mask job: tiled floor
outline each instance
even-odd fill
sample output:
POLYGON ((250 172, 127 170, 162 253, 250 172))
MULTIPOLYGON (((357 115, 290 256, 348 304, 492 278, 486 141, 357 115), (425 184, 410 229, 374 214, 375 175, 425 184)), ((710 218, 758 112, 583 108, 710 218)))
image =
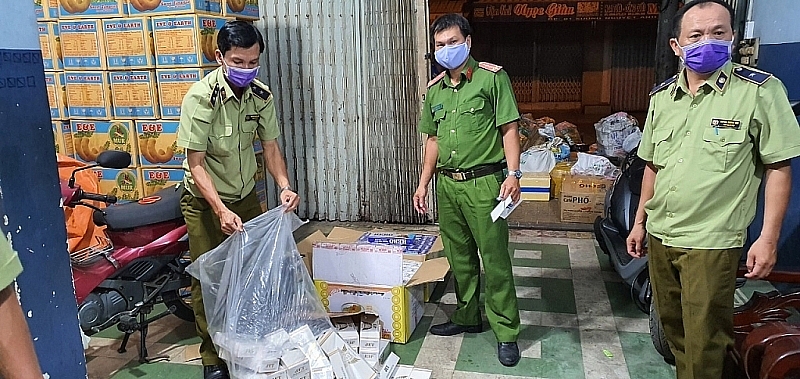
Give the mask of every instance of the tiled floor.
MULTIPOLYGON (((664 363, 651 344, 646 315, 638 310, 630 300, 629 293, 608 264, 608 258, 599 251, 589 233, 565 233, 530 231, 512 231, 510 251, 513 255, 515 281, 523 326, 519 342, 523 357, 517 367, 507 368, 498 363, 496 357, 496 342, 490 330, 480 334, 449 337, 432 336, 427 331, 432 323, 445 322, 455 303, 451 280, 438 286, 431 303, 426 304, 425 315, 408 344, 391 346, 404 363, 433 370, 433 377, 438 379, 505 378, 598 379, 624 378, 643 379, 675 378, 672 367, 664 363)), ((151 356, 160 357, 155 363, 139 364, 136 360, 137 335, 133 337, 127 353, 117 354, 120 332, 107 331, 93 338, 87 353, 89 379, 156 378, 201 378, 201 369, 197 353, 198 338, 194 336, 194 326, 169 316, 152 326, 147 341, 151 356)))

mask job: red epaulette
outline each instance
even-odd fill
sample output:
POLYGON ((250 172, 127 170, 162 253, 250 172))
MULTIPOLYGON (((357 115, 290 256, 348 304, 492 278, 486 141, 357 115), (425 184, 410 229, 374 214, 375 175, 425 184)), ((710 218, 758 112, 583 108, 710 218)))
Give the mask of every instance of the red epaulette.
POLYGON ((443 71, 437 76, 428 82, 427 87, 428 88, 429 88, 438 82, 443 79, 447 72, 448 71, 443 71))
POLYGON ((495 73, 499 72, 502 68, 502 66, 501 66, 486 62, 479 62, 478 66, 481 68, 492 72, 495 73))

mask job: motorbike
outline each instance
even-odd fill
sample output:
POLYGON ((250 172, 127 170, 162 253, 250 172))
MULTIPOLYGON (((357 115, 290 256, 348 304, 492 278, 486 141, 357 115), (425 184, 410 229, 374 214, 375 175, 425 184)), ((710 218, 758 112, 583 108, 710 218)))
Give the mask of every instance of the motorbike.
POLYGON ((96 163, 73 170, 69 181, 60 183, 64 207, 86 206, 93 209, 92 220, 97 226, 106 226, 104 238, 99 238, 92 246, 70 253, 80 326, 86 335, 90 336, 115 325, 125 335, 117 352, 124 353, 131 335, 138 331, 141 335, 138 350, 140 363, 149 362, 145 341, 149 324, 170 314, 194 323, 194 315, 190 302, 191 277, 184 271, 190 262, 187 230, 180 208, 181 185, 168 187, 138 201, 118 204, 115 196, 85 192, 75 181, 75 172, 98 167, 117 169, 127 168, 132 160, 128 152, 104 151, 96 159, 96 163), (149 318, 157 304, 164 304, 167 309, 149 318), (109 205, 102 209, 86 201, 101 202, 109 205))

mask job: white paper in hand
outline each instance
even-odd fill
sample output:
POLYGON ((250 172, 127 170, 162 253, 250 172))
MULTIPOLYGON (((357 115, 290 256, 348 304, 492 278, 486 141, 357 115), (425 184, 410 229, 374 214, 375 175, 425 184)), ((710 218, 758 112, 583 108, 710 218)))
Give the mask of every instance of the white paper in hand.
POLYGON ((513 202, 511 197, 509 196, 504 199, 495 207, 491 213, 492 222, 496 222, 497 219, 500 218, 506 219, 516 208, 522 201, 521 199, 515 203, 513 202))

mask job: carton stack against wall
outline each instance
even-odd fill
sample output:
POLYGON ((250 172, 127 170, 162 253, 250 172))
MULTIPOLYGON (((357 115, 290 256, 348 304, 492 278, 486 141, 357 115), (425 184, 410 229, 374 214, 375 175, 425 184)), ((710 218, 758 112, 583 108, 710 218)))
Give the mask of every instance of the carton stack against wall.
POLYGON ((181 103, 189 87, 218 66, 214 54, 218 30, 229 19, 257 20, 259 16, 257 0, 101 0, 88 1, 66 0, 34 0, 56 148, 57 152, 89 163, 101 152, 107 149, 125 150, 132 155, 131 168, 116 173, 102 170, 95 171, 102 180, 101 187, 109 193, 124 194, 120 199, 151 194, 160 188, 183 181, 182 163, 186 154, 175 143, 181 103), (112 132, 116 135, 100 135, 112 132))

